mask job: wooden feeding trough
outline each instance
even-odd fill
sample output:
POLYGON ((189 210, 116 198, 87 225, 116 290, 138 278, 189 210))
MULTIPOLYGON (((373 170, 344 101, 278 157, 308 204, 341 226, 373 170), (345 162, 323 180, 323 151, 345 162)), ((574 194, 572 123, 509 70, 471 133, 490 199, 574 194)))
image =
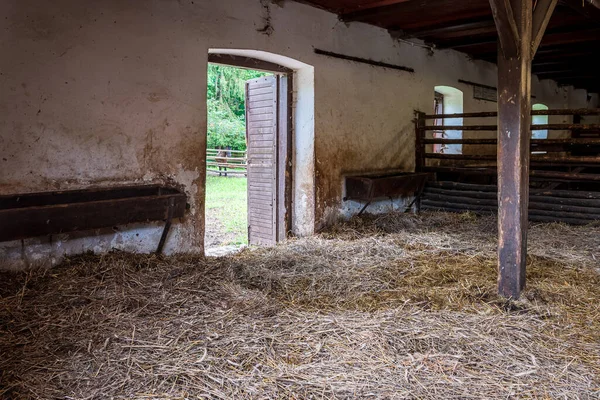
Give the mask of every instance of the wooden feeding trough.
POLYGON ((186 195, 176 188, 154 185, 144 185, 142 186, 133 186, 64 191, 17 194, 0 196, 0 241, 7 241, 39 236, 105 228, 132 223, 140 223, 154 221, 165 221, 165 226, 157 250, 157 254, 162 251, 173 218, 183 218, 186 208, 186 195))
MULTIPOLYGON (((361 215, 374 200, 386 198, 392 199, 416 194, 418 198, 428 180, 433 180, 435 174, 429 173, 389 173, 387 174, 352 176, 345 177, 346 193, 344 200, 349 200, 362 201, 366 202, 358 215, 361 215)), ((415 202, 413 201, 408 208, 415 202)))

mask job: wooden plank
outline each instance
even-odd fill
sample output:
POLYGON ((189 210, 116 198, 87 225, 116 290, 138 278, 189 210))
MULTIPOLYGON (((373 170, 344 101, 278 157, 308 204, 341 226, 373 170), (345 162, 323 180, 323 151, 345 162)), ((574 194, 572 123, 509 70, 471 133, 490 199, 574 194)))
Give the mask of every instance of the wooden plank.
POLYGON ((434 196, 438 195, 450 197, 467 197, 472 198, 491 199, 497 202, 497 191, 483 191, 461 190, 444 189, 432 187, 426 187, 423 192, 424 197, 430 195, 434 196))
MULTIPOLYGON (((425 165, 425 157, 424 159, 425 151, 425 145, 424 140, 425 134, 425 130, 422 129, 425 124, 425 114, 421 112, 416 112, 416 117, 415 122, 416 126, 415 143, 416 156, 415 165, 415 172, 422 172, 425 165)), ((418 210, 418 203, 417 208, 418 210)))
POLYGON ((264 101, 250 101, 249 106, 252 108, 257 108, 268 107, 272 104, 272 100, 268 100, 264 101))
POLYGON ((268 119, 270 120, 255 121, 251 121, 247 122, 248 127, 250 130, 250 132, 253 132, 253 128, 260 128, 271 127, 273 124, 273 119, 268 119))
MULTIPOLYGON (((592 165, 600 164, 600 157, 592 156, 560 156, 538 155, 532 155, 531 160, 549 165, 564 164, 574 164, 581 165, 585 164, 592 165)), ((440 159, 458 161, 491 161, 496 160, 496 156, 492 155, 457 154, 428 153, 423 157, 430 159, 440 159)))
MULTIPOLYGON (((271 215, 272 213, 272 205, 267 202, 271 200, 269 198, 268 200, 264 200, 256 201, 257 203, 261 203, 261 205, 253 208, 252 211, 253 212, 266 214, 267 213, 271 215)), ((272 222, 272 218, 268 218, 271 220, 272 222)))
MULTIPOLYGON (((530 39, 530 36, 520 37, 524 33, 522 29, 518 29, 517 23, 510 0, 489 0, 492 12, 497 29, 501 50, 505 58, 518 58, 520 51, 519 45, 522 40, 529 43, 530 39)), ((515 7, 519 9, 514 11, 518 14, 522 11, 520 7, 515 7)), ((515 4, 520 5, 517 1, 515 4)))
POLYGON ((272 183, 273 181, 272 177, 268 176, 264 176, 265 175, 267 174, 262 174, 263 176, 260 174, 253 173, 252 172, 251 177, 254 182, 265 183, 272 183))
POLYGON ((560 205, 549 203, 538 203, 534 201, 536 197, 530 197, 530 214, 532 210, 541 210, 569 212, 577 213, 582 214, 591 214, 595 215, 600 216, 600 207, 588 207, 582 206, 564 205, 560 205))
POLYGON ((248 122, 253 122, 270 121, 272 124, 274 119, 274 118, 272 114, 260 114, 256 115, 253 115, 249 117, 248 122))
POLYGON ((273 192, 273 185, 268 185, 270 186, 265 187, 258 185, 251 185, 253 186, 249 186, 248 191, 249 189, 249 194, 255 194, 264 196, 271 195, 273 192))
POLYGON ((483 185, 463 183, 448 181, 437 181, 435 182, 427 182, 427 188, 437 188, 457 190, 478 191, 486 191, 490 192, 497 193, 497 185, 483 185))
MULTIPOLYGON (((583 109, 560 109, 538 110, 531 110, 531 116, 538 115, 570 116, 575 115, 600 115, 600 108, 585 108, 583 109)), ((472 113, 439 114, 428 114, 423 117, 426 119, 434 119, 457 118, 474 118, 493 117, 497 117, 498 113, 496 112, 476 112, 472 113)))
POLYGON ((270 127, 266 128, 255 128, 251 130, 251 132, 253 136, 248 139, 252 140, 265 140, 274 138, 275 133, 275 129, 273 127, 270 127))
MULTIPOLYGON (((421 128, 428 131, 441 131, 446 130, 455 131, 459 130, 464 131, 496 131, 499 127, 496 125, 462 125, 458 126, 448 125, 428 125, 421 128)), ((529 126, 530 131, 537 130, 571 130, 575 129, 580 130, 592 130, 594 131, 600 129, 600 124, 570 124, 566 123, 564 124, 538 124, 529 126)))
POLYGON ((271 114, 272 112, 272 110, 268 107, 264 107, 266 108, 255 108, 248 111, 248 115, 253 116, 260 115, 271 114))
POLYGON ((243 56, 228 54, 209 53, 208 58, 208 62, 211 63, 226 65, 231 65, 244 68, 248 68, 254 70, 258 70, 271 72, 292 73, 291 69, 266 61, 243 56))
POLYGON ((414 73, 414 69, 407 67, 368 59, 352 56, 341 54, 315 48, 314 50, 315 54, 322 55, 330 57, 369 65, 374 66, 414 73))
MULTIPOLYGON (((535 145, 600 145, 600 138, 569 138, 567 139, 531 139, 532 148, 535 145)), ((468 144, 491 145, 497 145, 497 139, 454 139, 432 138, 423 139, 424 144, 468 144)))
POLYGON ((272 223, 272 213, 269 211, 265 211, 258 209, 254 209, 250 211, 249 211, 248 215, 252 218, 259 218, 265 220, 271 221, 272 223))
POLYGON ((260 227, 273 230, 272 229, 273 227, 273 223, 272 216, 265 217, 259 216, 256 215, 258 214, 251 214, 253 215, 249 215, 250 226, 255 227, 260 227))
POLYGON ((271 196, 268 198, 254 196, 250 196, 248 200, 251 201, 255 202, 261 205, 256 205, 256 206, 252 208, 252 210, 260 212, 264 211, 270 213, 270 212, 272 205, 271 206, 272 193, 271 196))
POLYGON ((537 0, 533 14, 532 27, 532 41, 531 52, 533 58, 541 42, 547 27, 558 1, 559 0, 537 0))
POLYGON ((257 174, 252 174, 252 183, 263 184, 273 185, 274 180, 272 176, 266 177, 262 177, 257 174))
MULTIPOLYGON (((529 191, 536 196, 541 196, 564 197, 570 198, 593 199, 600 199, 600 192, 577 191, 569 190, 556 190, 537 189, 529 191)), ((535 197, 530 197, 533 199, 535 197)))
POLYGON ((253 216, 254 215, 250 215, 249 218, 249 223, 251 227, 256 228, 262 228, 270 230, 272 233, 273 223, 271 217, 266 218, 253 216))
POLYGON ((260 176, 264 176, 262 175, 267 174, 270 172, 270 168, 269 167, 263 168, 258 165, 255 165, 248 169, 250 170, 250 171, 253 175, 257 174, 260 176))
POLYGON ((264 200, 270 200, 272 197, 272 190, 265 190, 262 188, 255 188, 253 187, 249 189, 248 196, 252 197, 253 198, 264 200))
POLYGON ((276 240, 276 228, 275 220, 276 206, 275 201, 276 195, 275 178, 276 170, 275 165, 277 158, 276 152, 277 148, 276 138, 278 79, 277 75, 255 79, 247 84, 247 125, 247 137, 249 145, 247 158, 248 170, 248 208, 249 244, 274 244, 276 240), (267 88, 265 83, 270 83, 267 88))
POLYGON ((250 89, 251 100, 252 102, 269 101, 273 101, 273 92, 262 94, 264 93, 258 93, 250 89))
POLYGON ((42 206, 17 207, 0 210, 0 241, 14 240, 45 235, 104 228, 138 222, 160 221, 166 218, 170 201, 174 198, 174 207, 173 218, 180 218, 185 214, 186 195, 181 193, 162 195, 151 195, 136 197, 131 197, 94 201, 90 199, 82 202, 62 204, 53 204, 42 206))
POLYGON ((508 0, 489 0, 492 5, 502 47, 498 52, 498 144, 497 148, 498 168, 498 197, 499 201, 498 214, 498 289, 500 294, 507 298, 518 299, 525 286, 527 245, 529 182, 529 165, 531 130, 531 68, 532 2, 528 0, 513 0, 514 18, 509 15, 510 5, 508 0))
MULTIPOLYGON (((572 218, 560 218, 558 222, 562 222, 567 223, 573 225, 586 225, 591 223, 593 221, 587 220, 583 220, 572 218)), ((532 221, 545 222, 556 222, 558 218, 545 216, 536 215, 532 215, 529 219, 532 221)))
POLYGON ((251 96, 254 96, 268 94, 271 96, 272 96, 273 92, 272 86, 268 86, 266 87, 258 88, 250 87, 249 92, 251 96))
MULTIPOLYGON (((263 235, 259 236, 270 241, 267 243, 261 243, 264 244, 269 245, 273 243, 272 241, 272 237, 273 233, 272 227, 266 227, 254 225, 250 225, 249 229, 251 235, 254 235, 258 233, 263 235)), ((252 244, 258 244, 256 242, 252 244)), ((254 236, 253 239, 255 239, 254 236)))

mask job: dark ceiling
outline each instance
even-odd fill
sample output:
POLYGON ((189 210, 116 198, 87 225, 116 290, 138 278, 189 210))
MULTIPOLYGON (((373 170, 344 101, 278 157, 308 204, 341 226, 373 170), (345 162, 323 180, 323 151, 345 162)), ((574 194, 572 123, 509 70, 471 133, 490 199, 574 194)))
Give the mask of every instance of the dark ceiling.
MULTIPOLYGON (((362 22, 382 27, 388 30, 393 37, 404 39, 419 38, 439 49, 453 49, 466 53, 474 58, 495 62, 497 55, 497 34, 490 7, 489 0, 302 0, 300 1, 337 13, 344 22, 362 22)), ((593 92, 600 92, 600 70, 598 63, 600 52, 600 11, 597 0, 563 0, 558 3, 533 62, 533 72, 540 79, 552 79, 562 85, 571 85, 593 92)))

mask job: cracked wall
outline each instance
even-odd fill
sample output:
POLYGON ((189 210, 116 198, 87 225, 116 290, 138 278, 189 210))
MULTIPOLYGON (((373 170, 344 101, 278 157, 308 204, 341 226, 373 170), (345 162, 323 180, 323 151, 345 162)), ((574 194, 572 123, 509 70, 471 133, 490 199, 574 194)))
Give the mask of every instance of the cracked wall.
MULTIPOLYGON (((166 246, 167 253, 202 251, 203 234, 204 160, 206 125, 206 75, 207 53, 210 48, 254 49, 290 57, 314 67, 314 129, 315 187, 298 187, 297 200, 317 198, 304 207, 317 229, 340 217, 343 206, 343 175, 394 169, 408 171, 414 168, 413 110, 432 111, 434 85, 449 85, 464 90, 466 100, 473 93, 456 82, 459 78, 495 86, 496 67, 489 63, 469 60, 465 55, 452 51, 431 51, 420 46, 392 39, 385 30, 358 23, 345 25, 333 14, 292 1, 230 0, 213 1, 167 0, 58 0, 50 2, 38 0, 4 0, 0 5, 0 130, 0 194, 154 182, 175 183, 185 188, 191 208, 186 217, 174 226, 166 246), (315 55, 314 48, 415 68, 414 74, 315 55)), ((89 251, 104 252, 113 248, 148 252, 155 248, 161 228, 159 223, 0 243, 0 268, 18 268, 58 262, 63 255, 89 251)), ((559 89, 552 83, 539 84, 534 78, 534 92, 540 87, 536 102, 567 107, 579 106, 586 95, 571 89, 559 89)), ((465 100, 464 112, 479 111, 495 108, 495 103, 465 100)), ((293 134, 304 135, 300 125, 293 134)))

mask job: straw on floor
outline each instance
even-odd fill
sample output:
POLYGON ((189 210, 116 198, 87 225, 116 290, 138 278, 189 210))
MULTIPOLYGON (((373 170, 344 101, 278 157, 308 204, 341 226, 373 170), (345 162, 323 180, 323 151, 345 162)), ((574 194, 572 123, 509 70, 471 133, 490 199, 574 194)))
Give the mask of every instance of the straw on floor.
POLYGON ((398 214, 354 219, 314 238, 292 240, 275 248, 248 250, 228 258, 167 257, 121 254, 75 256, 53 270, 1 274, 0 289, 0 398, 13 399, 199 399, 299 399, 314 398, 421 399, 600 398, 600 226, 574 227, 558 224, 539 224, 531 227, 527 290, 519 302, 506 301, 496 295, 496 223, 493 217, 478 217, 471 214, 426 213, 420 216, 398 214))

